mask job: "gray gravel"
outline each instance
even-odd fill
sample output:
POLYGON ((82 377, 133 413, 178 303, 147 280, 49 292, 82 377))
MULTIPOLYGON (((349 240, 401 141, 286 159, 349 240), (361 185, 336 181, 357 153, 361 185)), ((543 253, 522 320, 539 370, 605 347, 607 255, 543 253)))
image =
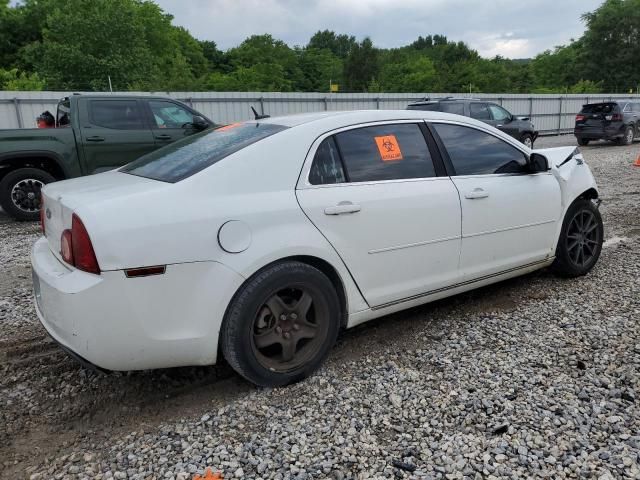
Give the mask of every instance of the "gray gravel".
MULTIPOLYGON (((208 466, 230 478, 320 479, 459 478, 640 478, 640 286, 640 169, 631 166, 640 146, 620 147, 602 143, 582 148, 602 190, 607 241, 600 262, 589 276, 575 280, 561 280, 544 271, 388 317, 343 333, 326 366, 312 378, 287 388, 257 389, 243 382, 226 366, 177 369, 121 375, 100 375, 84 370, 47 339, 32 310, 28 250, 37 235, 37 225, 13 223, 0 214, 0 358, 0 478, 65 479, 190 479, 208 466)), ((573 144, 573 137, 542 138, 537 145, 573 144)))

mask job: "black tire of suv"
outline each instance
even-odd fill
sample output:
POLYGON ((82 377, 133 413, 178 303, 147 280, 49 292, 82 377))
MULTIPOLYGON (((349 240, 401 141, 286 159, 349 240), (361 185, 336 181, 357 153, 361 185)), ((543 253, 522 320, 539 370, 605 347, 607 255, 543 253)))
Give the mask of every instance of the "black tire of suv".
MULTIPOLYGON (((226 311, 220 334, 220 343, 224 357, 234 370, 246 379, 259 386, 270 387, 284 386, 298 381, 310 375, 324 362, 336 340, 340 329, 341 308, 338 296, 333 284, 321 271, 307 264, 295 261, 286 261, 266 267, 252 276, 239 290, 235 295, 226 311), (266 302, 289 288, 300 288, 310 293, 313 301, 315 320, 319 330, 323 330, 316 344, 311 346, 310 355, 304 356, 304 363, 288 370, 265 366, 265 360, 255 343, 258 317, 264 323, 266 302)), ((273 323, 275 314, 267 307, 268 324, 273 323)), ((273 329, 281 336, 288 335, 282 328, 278 332, 277 327, 269 326, 269 330, 273 329)), ((279 324, 275 318, 275 326, 279 324)), ((290 335, 295 335, 292 329, 290 335)))
POLYGON ((590 143, 590 139, 587 139, 578 137, 577 140, 578 144, 581 146, 586 146, 590 143))
POLYGON ((630 125, 625 128, 625 130, 624 135, 620 138, 618 139, 618 143, 621 145, 630 145, 633 143, 634 133, 634 128, 630 125))
POLYGON ((527 144, 526 140, 528 139, 530 142, 530 148, 532 149, 534 148, 534 144, 532 136, 529 134, 523 134, 520 140, 521 142, 522 143, 526 145, 527 144))
POLYGON ((39 189, 34 185, 32 189, 36 197, 36 201, 37 209, 33 211, 27 211, 21 208, 17 205, 12 197, 12 192, 15 186, 24 181, 29 180, 33 180, 43 185, 57 180, 47 172, 36 168, 22 168, 7 173, 0 181, 0 205, 7 214, 18 221, 34 221, 39 219, 39 210, 40 198, 39 189))
POLYGON ((591 200, 580 198, 575 201, 568 209, 563 222, 556 250, 556 257, 554 262, 551 266, 551 270, 559 276, 572 278, 585 275, 590 271, 597 262, 601 253, 604 236, 604 229, 602 219, 599 210, 591 200), (592 258, 583 265, 577 265, 569 255, 567 243, 570 225, 574 218, 581 212, 587 212, 590 217, 595 219, 597 237, 595 251, 592 258))

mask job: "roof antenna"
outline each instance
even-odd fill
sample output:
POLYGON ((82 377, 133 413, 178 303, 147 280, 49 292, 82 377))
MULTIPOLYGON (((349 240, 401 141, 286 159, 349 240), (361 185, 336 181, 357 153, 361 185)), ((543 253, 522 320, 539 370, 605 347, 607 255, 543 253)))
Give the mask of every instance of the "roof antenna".
POLYGON ((255 120, 265 119, 266 118, 270 118, 270 115, 260 114, 258 114, 258 113, 252 105, 251 108, 255 118, 255 120))

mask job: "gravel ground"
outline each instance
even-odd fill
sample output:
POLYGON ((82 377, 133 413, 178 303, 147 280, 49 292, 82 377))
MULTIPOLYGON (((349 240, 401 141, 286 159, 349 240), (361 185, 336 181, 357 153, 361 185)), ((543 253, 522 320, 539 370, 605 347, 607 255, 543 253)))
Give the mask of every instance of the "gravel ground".
MULTIPOLYGON (((87 478, 190 479, 208 466, 230 478, 320 479, 373 478, 640 478, 640 286, 640 169, 630 165, 640 152, 639 145, 619 147, 603 143, 581 148, 601 187, 607 241, 598 265, 589 276, 575 280, 561 280, 543 271, 381 319, 343 334, 326 365, 312 378, 287 388, 259 389, 245 383, 226 366, 103 375, 84 370, 47 338, 32 308, 28 251, 38 234, 37 225, 14 223, 0 212, 0 440, 0 478, 63 479, 87 478)), ((537 146, 573 144, 573 137, 542 138, 537 146)))

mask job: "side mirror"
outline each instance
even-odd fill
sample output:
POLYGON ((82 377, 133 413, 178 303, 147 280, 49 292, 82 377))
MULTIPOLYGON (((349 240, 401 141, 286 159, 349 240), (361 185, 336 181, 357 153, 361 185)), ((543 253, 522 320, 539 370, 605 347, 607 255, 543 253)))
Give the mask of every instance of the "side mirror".
POLYGON ((530 173, 536 173, 545 172, 549 170, 549 164, 548 160, 544 155, 537 153, 532 153, 529 159, 529 169, 530 173))
POLYGON ((203 117, 198 115, 194 115, 193 117, 192 124, 194 128, 199 130, 203 130, 209 126, 209 124, 203 117))

